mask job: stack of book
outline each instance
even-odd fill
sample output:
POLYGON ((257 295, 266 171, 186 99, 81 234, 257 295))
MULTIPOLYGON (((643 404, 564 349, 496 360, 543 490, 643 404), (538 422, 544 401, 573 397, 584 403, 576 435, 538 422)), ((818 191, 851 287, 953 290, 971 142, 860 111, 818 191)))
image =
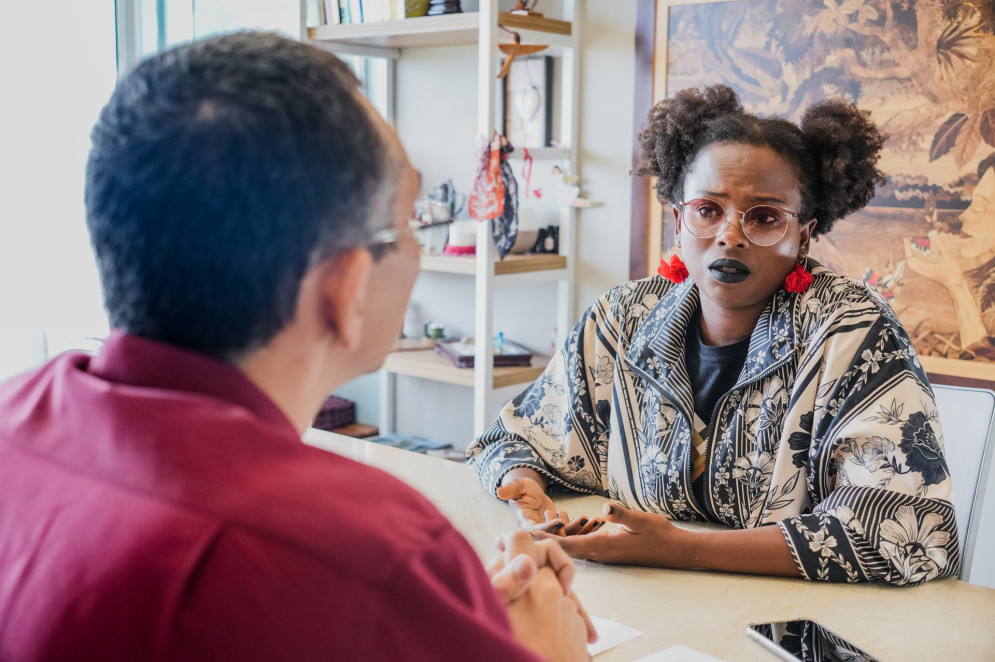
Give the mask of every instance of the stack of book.
POLYGON ((367 441, 415 452, 435 457, 439 457, 457 462, 465 462, 465 451, 456 449, 449 443, 427 439, 421 437, 392 434, 390 435, 368 437, 367 441))
MULTIPOLYGON (((472 368, 474 364, 474 357, 475 347, 472 339, 467 338, 460 340, 453 340, 437 341, 435 348, 436 352, 449 359, 459 368, 472 368)), ((526 348, 513 342, 505 340, 501 342, 501 347, 494 347, 494 367, 523 367, 531 365, 532 353, 526 348)))
POLYGON ((425 15, 429 4, 427 0, 309 0, 308 7, 308 25, 323 25, 367 23, 402 19, 425 15))

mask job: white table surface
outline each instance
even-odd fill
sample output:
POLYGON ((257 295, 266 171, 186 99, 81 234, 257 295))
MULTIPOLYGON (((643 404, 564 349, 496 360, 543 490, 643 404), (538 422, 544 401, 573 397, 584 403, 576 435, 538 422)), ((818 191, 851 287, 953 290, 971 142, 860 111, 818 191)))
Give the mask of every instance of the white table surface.
MULTIPOLYGON (((710 572, 612 566, 579 560, 575 590, 590 613, 640 629, 645 633, 596 657, 596 662, 629 662, 679 643, 729 662, 744 660, 769 661, 773 658, 744 635, 747 623, 804 618, 815 619, 884 661, 939 660, 946 662, 973 660, 995 661, 995 590, 951 579, 931 582, 910 589, 871 584, 850 585, 710 572)), ((471 543, 483 560, 495 554, 494 538, 516 526, 509 508, 486 493, 470 470, 461 464, 312 429, 304 437, 308 443, 387 471, 419 490, 441 510, 471 543)), ((590 496, 558 497, 557 504, 572 515, 599 515, 605 498, 590 496)))

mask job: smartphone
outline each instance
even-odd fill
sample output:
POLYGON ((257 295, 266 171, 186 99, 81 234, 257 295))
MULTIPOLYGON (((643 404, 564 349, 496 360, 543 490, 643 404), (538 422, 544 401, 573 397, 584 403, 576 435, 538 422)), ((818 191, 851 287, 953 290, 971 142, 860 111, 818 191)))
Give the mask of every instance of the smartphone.
POLYGON ((785 662, 879 662, 878 659, 814 620, 798 619, 798 620, 753 624, 748 625, 746 632, 749 637, 785 662))

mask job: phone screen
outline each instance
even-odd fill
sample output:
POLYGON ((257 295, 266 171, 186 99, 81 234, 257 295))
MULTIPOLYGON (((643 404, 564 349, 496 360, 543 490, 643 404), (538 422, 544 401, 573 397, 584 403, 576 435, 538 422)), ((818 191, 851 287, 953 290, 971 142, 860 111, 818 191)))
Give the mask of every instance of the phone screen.
POLYGON ((769 650, 783 660, 794 662, 879 662, 876 658, 849 641, 815 621, 804 619, 749 625, 746 631, 749 637, 769 650))

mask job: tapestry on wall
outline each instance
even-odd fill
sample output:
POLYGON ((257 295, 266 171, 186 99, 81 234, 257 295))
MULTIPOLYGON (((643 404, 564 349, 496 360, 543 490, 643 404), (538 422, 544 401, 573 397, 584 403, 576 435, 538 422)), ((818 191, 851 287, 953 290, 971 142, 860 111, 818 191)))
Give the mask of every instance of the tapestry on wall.
MULTIPOLYGON (((757 113, 785 116, 797 122, 810 103, 829 96, 844 96, 870 112, 889 137, 880 165, 889 179, 868 208, 844 220, 813 246, 812 255, 834 270, 864 279, 887 299, 904 323, 921 355, 995 362, 995 3, 940 0, 741 0, 670 7, 666 91, 722 82, 735 89, 746 107, 757 113)), ((673 225, 662 234, 672 243, 673 225)))

